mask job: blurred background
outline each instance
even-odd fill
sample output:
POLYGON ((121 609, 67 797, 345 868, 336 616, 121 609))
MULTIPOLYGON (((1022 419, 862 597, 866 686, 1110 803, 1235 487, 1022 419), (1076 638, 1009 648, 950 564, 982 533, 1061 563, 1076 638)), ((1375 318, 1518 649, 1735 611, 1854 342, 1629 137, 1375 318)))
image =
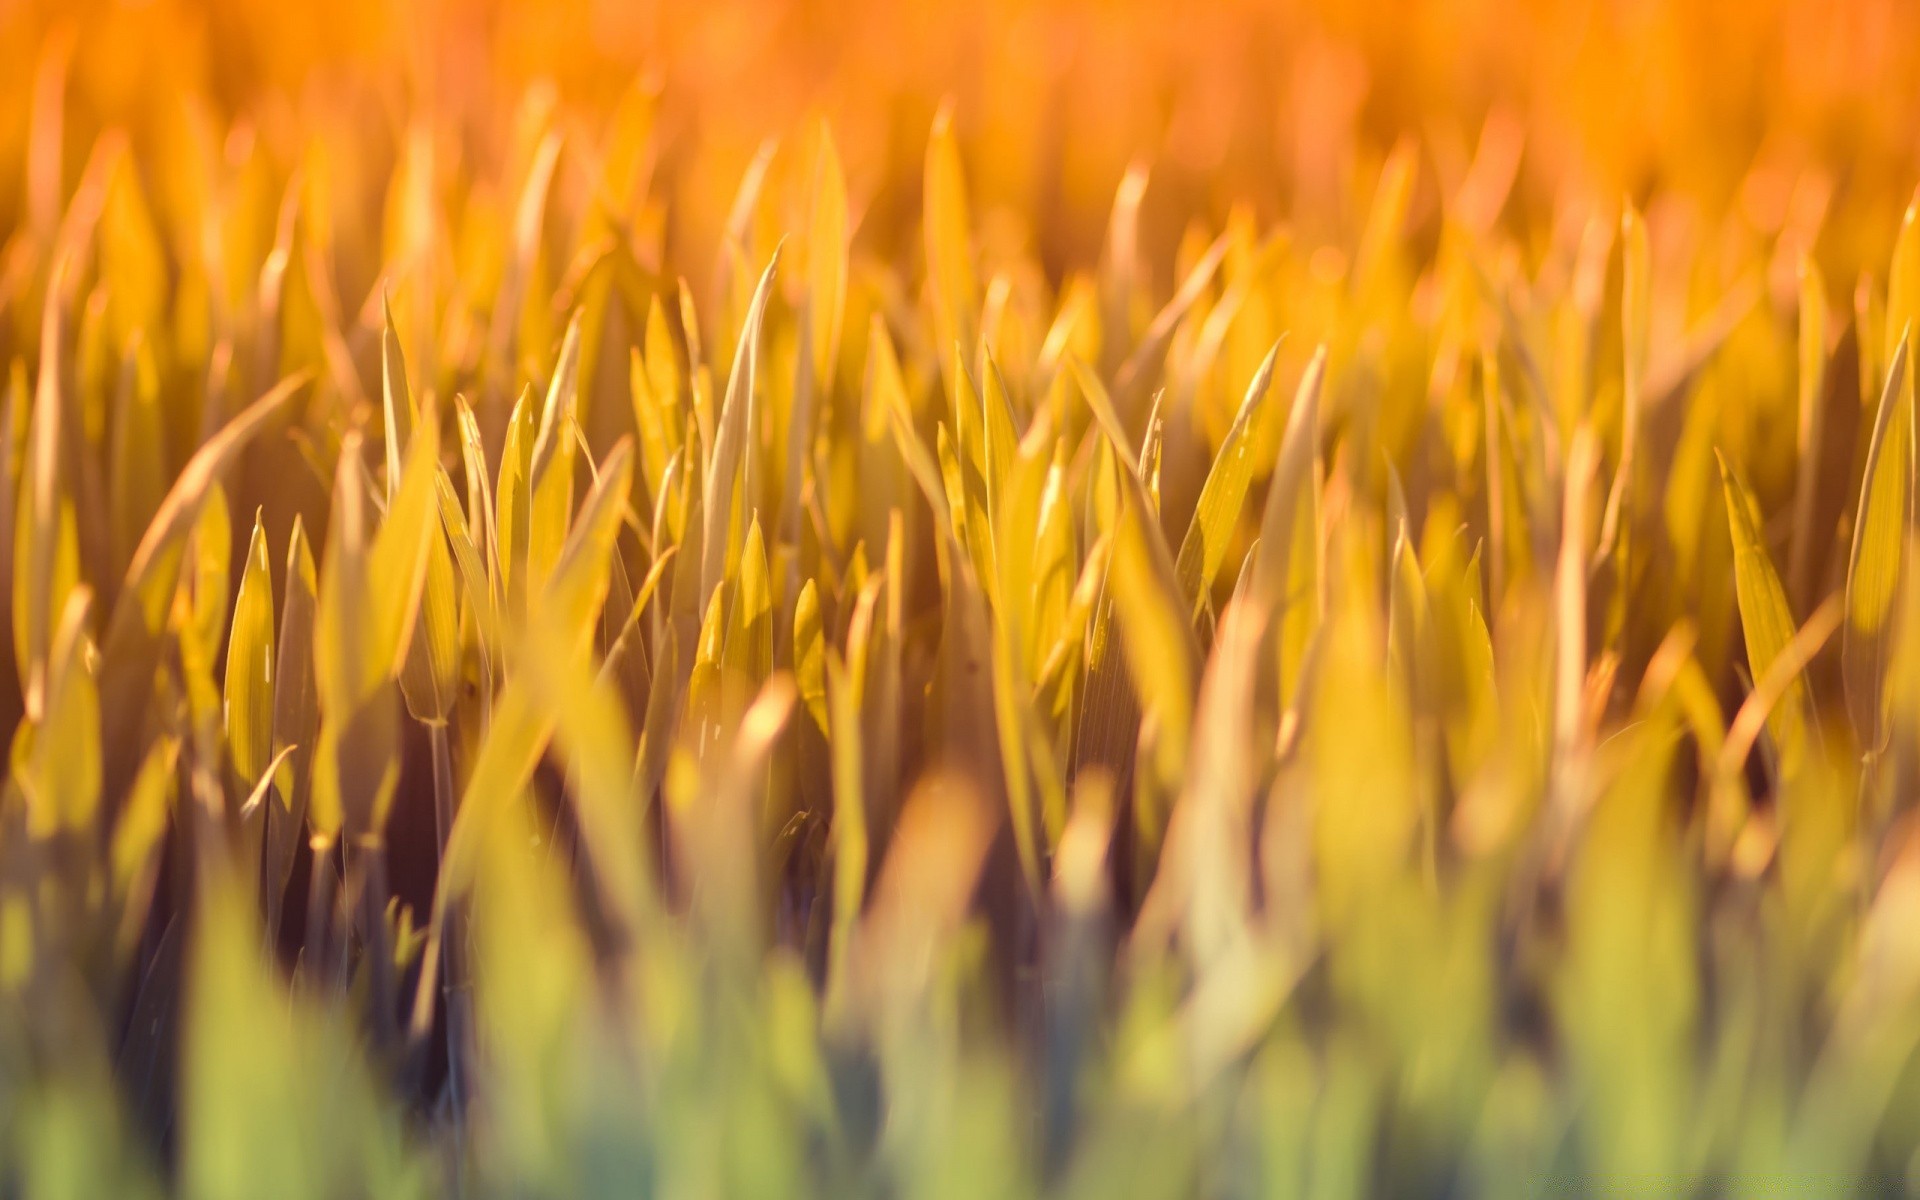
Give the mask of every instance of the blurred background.
MULTIPOLYGON (((1236 201, 1301 224, 1352 219, 1348 195, 1400 138, 1414 138, 1449 196, 1489 135, 1514 151, 1490 165, 1518 170, 1510 220, 1541 232, 1591 197, 1662 192, 1717 214, 1736 206, 1764 233, 1788 220, 1796 184, 1817 167, 1836 210, 1829 225, 1886 243, 1896 225, 1920 142, 1920 7, 1894 0, 1414 0, 1404 3, 1115 0, 986 0, 985 4, 929 5, 847 0, 661 2, 657 0, 334 0, 328 3, 264 3, 257 0, 16 0, 0 9, 0 50, 8 75, 40 86, 0 88, 0 224, 51 221, 101 127, 123 126, 135 140, 182 153, 192 137, 256 138, 284 169, 324 142, 347 148, 330 183, 339 231, 373 231, 399 145, 422 113, 475 179, 499 179, 513 153, 514 113, 551 105, 593 132, 637 85, 658 97, 658 153, 652 167, 672 258, 706 270, 742 175, 764 138, 795 134, 811 116, 831 119, 849 175, 861 242, 876 253, 915 244, 920 165, 935 108, 951 100, 986 236, 1034 249, 1051 273, 1096 256, 1117 184, 1129 162, 1150 164, 1153 182, 1141 218, 1146 258, 1163 277, 1187 221, 1218 221, 1236 201), (29 161, 28 109, 65 72, 64 156, 35 174, 29 161)), ((1886 247, 1823 246, 1843 277, 1886 247)), ((182 221, 181 198, 151 179, 162 214, 182 221)))

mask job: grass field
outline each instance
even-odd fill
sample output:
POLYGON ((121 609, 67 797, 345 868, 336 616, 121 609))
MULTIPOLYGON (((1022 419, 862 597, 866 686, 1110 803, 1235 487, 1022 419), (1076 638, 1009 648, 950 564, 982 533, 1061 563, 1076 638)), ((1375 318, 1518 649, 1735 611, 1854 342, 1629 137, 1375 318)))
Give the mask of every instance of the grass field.
POLYGON ((874 2, 26 0, 0 9, 0 699, 12 746, 0 804, 0 1197, 1136 1197, 1913 1194, 1920 1186, 1920 585, 1913 327, 1920 303, 1920 10, 1891 0, 1416 0, 1407 4, 1000 0, 928 11, 874 2))

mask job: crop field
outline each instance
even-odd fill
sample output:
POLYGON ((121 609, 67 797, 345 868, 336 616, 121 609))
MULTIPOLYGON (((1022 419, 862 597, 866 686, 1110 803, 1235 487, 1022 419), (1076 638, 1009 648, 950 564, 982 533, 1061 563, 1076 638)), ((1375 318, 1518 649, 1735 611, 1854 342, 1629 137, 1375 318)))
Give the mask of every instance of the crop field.
POLYGON ((999 0, 934 8, 872 0, 17 0, 0 6, 0 831, 0 1198, 1045 1198, 1917 1195, 1920 1191, 1920 569, 1915 508, 1920 222, 1920 8, 1897 0, 999 0))

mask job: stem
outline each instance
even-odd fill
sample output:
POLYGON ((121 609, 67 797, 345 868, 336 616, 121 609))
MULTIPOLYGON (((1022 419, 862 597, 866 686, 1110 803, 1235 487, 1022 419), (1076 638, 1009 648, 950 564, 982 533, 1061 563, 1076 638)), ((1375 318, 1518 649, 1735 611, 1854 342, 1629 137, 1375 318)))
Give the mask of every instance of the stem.
POLYGON ((436 722, 429 726, 435 796, 435 814, 438 849, 442 860, 444 860, 454 814, 454 785, 447 725, 436 722))
POLYGON ((394 1005, 396 988, 393 976, 393 959, 385 917, 388 894, 385 847, 375 844, 363 848, 363 871, 361 883, 361 916, 364 923, 365 951, 371 958, 375 1032, 381 1043, 390 1048, 398 1045, 398 1031, 394 1005))
POLYGON ((272 825, 274 798, 270 795, 262 805, 260 829, 260 848, 254 859, 254 878, 259 889, 264 916, 263 939, 267 961, 273 962, 279 936, 280 919, 283 907, 283 896, 279 890, 270 886, 268 880, 268 856, 265 849, 273 835, 272 825))
POLYGON ((310 973, 328 958, 327 949, 329 915, 334 901, 333 892, 334 873, 331 862, 331 847, 322 847, 317 837, 312 844, 312 864, 309 883, 304 940, 305 944, 304 961, 310 973))
MULTIPOLYGON (((464 975, 463 949, 464 917, 457 905, 447 902, 439 944, 443 995, 446 1006, 447 1080, 457 1140, 467 1092, 465 1074, 467 1049, 471 1044, 472 1019, 471 998, 464 975)), ((447 727, 443 722, 430 725, 435 796, 436 828, 440 860, 443 867, 455 811, 454 780, 447 727)), ((444 878, 436 881, 436 887, 446 886, 444 878)))

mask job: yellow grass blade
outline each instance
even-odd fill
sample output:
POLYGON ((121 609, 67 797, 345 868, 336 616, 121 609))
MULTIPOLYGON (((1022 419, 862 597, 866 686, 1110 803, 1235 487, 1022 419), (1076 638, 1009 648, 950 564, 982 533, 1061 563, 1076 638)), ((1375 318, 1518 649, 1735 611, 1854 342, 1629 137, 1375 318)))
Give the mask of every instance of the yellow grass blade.
POLYGON ((78 834, 89 830, 101 798, 101 735, 98 692, 87 666, 86 622, 92 595, 86 587, 77 587, 68 594, 51 644, 40 719, 16 732, 14 776, 25 799, 28 833, 41 838, 63 830, 78 834), (21 738, 31 747, 22 763, 21 738))
POLYGON ((280 899, 291 875, 298 843, 304 836, 310 784, 310 769, 320 718, 315 669, 315 627, 318 593, 314 560, 302 520, 297 516, 288 543, 273 692, 272 748, 281 765, 273 774, 279 807, 268 810, 262 868, 270 923, 278 919, 280 899))
POLYGON ((283 380, 199 448, 179 475, 136 548, 102 645, 100 686, 104 743, 107 755, 105 785, 108 792, 117 793, 128 781, 147 744, 141 733, 162 645, 163 627, 182 563, 181 540, 196 521, 209 492, 232 465, 242 449, 274 419, 307 381, 302 375, 283 380))
POLYGON ((757 427, 754 417, 754 384, 760 350, 760 331, 780 254, 777 247, 756 286, 736 351, 706 473, 703 511, 702 558, 697 599, 703 608, 724 574, 735 513, 735 491, 740 489, 747 504, 754 503, 750 490, 740 479, 742 462, 757 427))
POLYGON ((257 513, 228 635, 224 687, 226 736, 230 762, 244 789, 251 790, 265 771, 273 746, 274 672, 274 601, 266 538, 260 517, 257 513))
POLYGON ((1905 548, 1913 517, 1914 427, 1913 392, 1907 381, 1908 338, 1904 330, 1892 358, 1868 448, 1846 581, 1846 621, 1842 634, 1842 664, 1849 718, 1865 752, 1875 754, 1885 747, 1888 735, 1883 682, 1891 641, 1895 600, 1905 568, 1905 548))
POLYGON ((853 682, 849 680, 847 668, 835 651, 827 651, 825 668, 831 754, 834 854, 832 885, 832 930, 829 937, 826 1007, 831 1014, 845 1006, 850 985, 849 966, 853 933, 860 916, 865 891, 869 856, 866 803, 862 779, 862 734, 853 682))
POLYGON ((68 402, 63 398, 60 365, 65 357, 61 293, 67 268, 64 263, 55 269, 43 314, 40 342, 40 370, 34 394, 20 493, 22 498, 13 548, 14 644, 28 716, 37 719, 42 711, 54 621, 78 575, 78 552, 68 500, 62 493, 63 414, 68 402))
POLYGON ((538 587, 546 578, 566 537, 573 504, 573 465, 579 402, 578 377, 581 335, 581 315, 577 310, 568 325, 541 409, 528 459, 528 505, 527 550, 528 587, 538 587))
POLYGON ((1176 561, 1176 572, 1183 590, 1197 611, 1226 557, 1230 542, 1253 477, 1250 438, 1269 387, 1279 347, 1277 342, 1262 362, 1217 453, 1202 489, 1176 561))
POLYGON ((823 735, 830 733, 827 688, 826 648, 816 580, 809 579, 803 584, 795 605, 793 643, 795 683, 803 706, 823 735))
MULTIPOLYGON (((1754 497, 1723 457, 1719 463, 1734 551, 1734 579, 1749 668, 1755 681, 1764 677, 1791 640, 1796 626, 1783 588, 1765 547, 1762 518, 1754 497)), ((1783 763, 1795 759, 1803 752, 1806 732, 1806 695, 1803 683, 1796 677, 1768 725, 1783 763)))

